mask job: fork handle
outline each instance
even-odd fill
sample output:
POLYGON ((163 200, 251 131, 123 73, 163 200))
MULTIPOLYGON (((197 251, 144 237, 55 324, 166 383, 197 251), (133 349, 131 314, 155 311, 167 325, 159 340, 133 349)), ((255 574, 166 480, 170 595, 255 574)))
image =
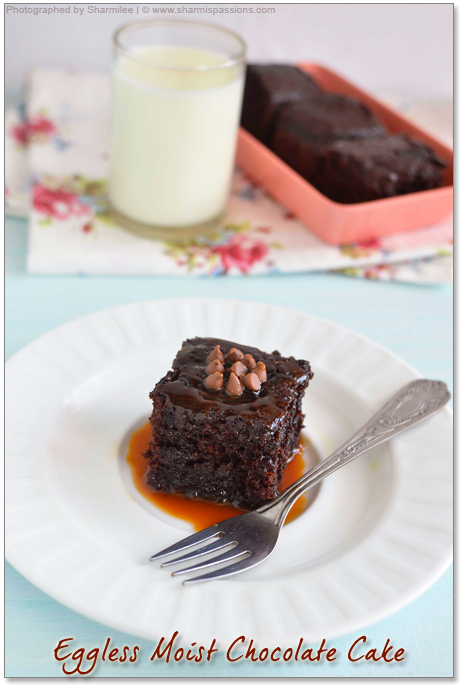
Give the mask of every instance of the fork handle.
POLYGON ((406 385, 391 399, 347 441, 336 450, 324 461, 310 470, 287 488, 274 500, 256 510, 260 513, 270 514, 275 525, 282 525, 290 509, 298 497, 334 472, 373 447, 384 442, 441 409, 450 400, 450 394, 444 382, 419 379, 406 385))

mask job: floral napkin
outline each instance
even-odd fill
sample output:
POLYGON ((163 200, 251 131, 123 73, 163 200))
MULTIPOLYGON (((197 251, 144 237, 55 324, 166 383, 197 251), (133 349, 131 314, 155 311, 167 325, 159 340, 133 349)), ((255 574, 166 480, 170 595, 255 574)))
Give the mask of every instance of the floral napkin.
POLYGON ((26 106, 8 110, 6 116, 6 209, 11 215, 29 214, 28 268, 31 273, 106 274, 236 275, 338 270, 350 275, 383 280, 398 280, 419 283, 449 282, 452 277, 452 218, 436 226, 376 240, 333 247, 325 243, 240 171, 235 170, 227 215, 220 228, 212 235, 179 243, 146 240, 131 234, 117 225, 109 214, 105 192, 109 158, 108 136, 110 84, 108 75, 57 69, 37 69, 30 74, 26 106))

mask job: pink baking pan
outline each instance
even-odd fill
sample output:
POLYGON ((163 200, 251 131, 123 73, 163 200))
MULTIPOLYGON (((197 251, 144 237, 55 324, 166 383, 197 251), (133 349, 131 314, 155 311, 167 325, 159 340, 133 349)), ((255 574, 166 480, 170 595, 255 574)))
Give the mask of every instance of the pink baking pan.
POLYGON ((332 245, 375 239, 387 235, 404 232, 438 223, 450 215, 453 209, 453 150, 388 106, 383 104, 329 69, 316 64, 303 63, 298 66, 310 74, 324 90, 354 97, 368 106, 379 118, 391 133, 406 133, 419 140, 428 144, 447 165, 444 187, 394 197, 349 205, 337 203, 324 196, 266 147, 244 129, 240 129, 238 140, 236 161, 238 166, 321 238, 332 245))

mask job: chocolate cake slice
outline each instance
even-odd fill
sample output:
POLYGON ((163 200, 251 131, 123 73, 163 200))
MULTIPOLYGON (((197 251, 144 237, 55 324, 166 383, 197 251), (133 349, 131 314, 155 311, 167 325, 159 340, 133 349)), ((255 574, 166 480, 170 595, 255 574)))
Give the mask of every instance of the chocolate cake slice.
POLYGON ((337 142, 326 150, 316 181, 317 188, 331 199, 341 203, 357 203, 435 188, 443 184, 446 164, 434 154, 430 147, 405 135, 397 135, 378 138, 337 142))
POLYGON ((269 354, 252 347, 214 338, 194 338, 184 342, 173 363, 172 369, 159 381, 150 395, 154 405, 151 417, 152 436, 148 451, 144 455, 149 464, 148 483, 155 489, 253 509, 278 496, 283 471, 298 445, 303 418, 301 406, 304 393, 313 374, 307 361, 282 357, 278 351, 269 354))
POLYGON ((372 112, 364 105, 353 98, 329 93, 308 100, 280 107, 276 115, 270 140, 268 142, 270 148, 284 161, 307 180, 314 184, 319 162, 325 149, 340 138, 348 140, 377 137, 385 134, 385 130, 372 112))
POLYGON ((242 126, 258 139, 265 142, 269 134, 271 123, 276 109, 280 104, 293 102, 317 95, 322 92, 314 80, 305 72, 294 66, 281 64, 261 65, 249 64, 247 68, 241 122, 242 126))

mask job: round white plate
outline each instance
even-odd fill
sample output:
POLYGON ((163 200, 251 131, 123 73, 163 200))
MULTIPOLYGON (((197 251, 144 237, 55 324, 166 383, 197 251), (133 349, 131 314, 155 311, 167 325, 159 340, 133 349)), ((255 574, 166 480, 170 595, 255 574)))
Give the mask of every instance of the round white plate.
POLYGON ((305 395, 305 430, 311 440, 310 458, 325 458, 401 386, 419 376, 410 366, 375 343, 337 325, 304 314, 262 304, 212 299, 181 299, 137 303, 103 311, 66 324, 31 343, 8 361, 6 373, 6 543, 8 560, 32 582, 59 601, 92 619, 129 633, 154 640, 178 630, 184 639, 230 641, 243 634, 256 638, 259 644, 290 644, 301 636, 309 642, 329 638, 363 627, 398 610, 426 590, 450 564, 452 551, 452 415, 448 408, 325 479, 309 510, 285 527, 273 556, 254 570, 223 580, 189 587, 149 563, 148 556, 182 538, 190 528, 143 501, 131 487, 124 460, 127 435, 151 413, 150 391, 167 370, 185 337, 214 336, 310 360, 315 375, 305 395))

